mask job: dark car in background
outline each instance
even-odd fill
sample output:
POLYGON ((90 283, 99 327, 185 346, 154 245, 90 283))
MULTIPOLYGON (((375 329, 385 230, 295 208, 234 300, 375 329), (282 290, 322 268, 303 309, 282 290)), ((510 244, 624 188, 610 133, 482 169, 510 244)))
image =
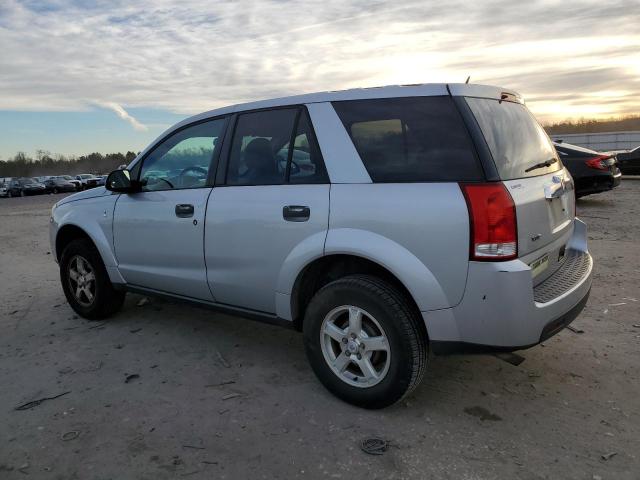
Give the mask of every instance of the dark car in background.
POLYGON ((624 175, 640 175, 640 146, 639 146, 627 152, 622 152, 617 154, 618 167, 624 175))
POLYGON ((51 178, 56 178, 64 180, 69 182, 73 184, 78 192, 82 190, 82 181, 78 180, 70 175, 58 175, 60 176, 53 177, 51 178))
POLYGON ((44 184, 48 193, 73 192, 77 190, 75 184, 69 181, 59 177, 52 177, 44 182, 44 184))
POLYGON ((574 181, 576 192, 576 197, 580 197, 591 194, 607 191, 612 189, 620 184, 622 174, 617 166, 616 155, 599 152, 575 145, 565 143, 561 141, 554 141, 554 145, 562 162, 569 171, 574 181))
POLYGON ((7 192, 8 197, 32 195, 40 194, 46 192, 46 186, 36 181, 35 179, 26 177, 21 178, 16 178, 11 180, 7 192))

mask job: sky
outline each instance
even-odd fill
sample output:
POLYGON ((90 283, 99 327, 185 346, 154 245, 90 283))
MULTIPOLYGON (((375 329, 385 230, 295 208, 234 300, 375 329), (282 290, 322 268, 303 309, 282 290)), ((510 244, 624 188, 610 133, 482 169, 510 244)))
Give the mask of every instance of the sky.
POLYGON ((142 149, 168 127, 189 115, 234 103, 318 91, 382 85, 464 81, 470 75, 471 82, 497 85, 519 91, 540 121, 545 122, 584 117, 608 117, 640 113, 640 0, 574 1, 489 0, 485 1, 273 0, 244 0, 228 1, 188 0, 95 1, 87 0, 1 0, 0 5, 0 160, 22 151, 32 155, 38 149, 69 155, 142 149))

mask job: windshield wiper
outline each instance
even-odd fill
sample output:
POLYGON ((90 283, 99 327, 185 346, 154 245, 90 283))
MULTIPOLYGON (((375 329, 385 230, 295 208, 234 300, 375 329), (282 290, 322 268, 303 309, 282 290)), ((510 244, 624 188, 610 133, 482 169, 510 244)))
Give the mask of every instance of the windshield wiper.
POLYGON ((545 167, 548 167, 557 162, 557 158, 551 158, 543 162, 538 163, 524 170, 526 171, 523 172, 527 173, 534 170, 545 167))

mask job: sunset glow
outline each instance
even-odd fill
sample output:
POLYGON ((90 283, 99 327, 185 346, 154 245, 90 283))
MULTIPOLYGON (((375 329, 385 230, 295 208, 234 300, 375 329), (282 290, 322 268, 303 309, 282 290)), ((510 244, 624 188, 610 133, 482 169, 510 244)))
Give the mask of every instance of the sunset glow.
MULTIPOLYGON (((11 124, 8 112, 93 112, 105 110, 134 133, 125 140, 119 136, 94 138, 95 149, 141 148, 177 117, 239 102, 315 91, 394 84, 466 81, 504 86, 520 92, 539 119, 545 122, 584 117, 596 118, 640 114, 640 35, 637 2, 505 2, 447 2, 446 8, 435 2, 340 1, 306 2, 252 1, 213 3, 201 0, 136 2, 26 1, 6 0, 0 7, 0 124, 11 124), (158 113, 147 121, 135 118, 136 110, 148 110, 158 113)), ((53 139, 53 146, 17 141, 15 134, 2 132, 0 158, 21 149, 45 148, 80 154, 87 146, 70 137, 53 139)))

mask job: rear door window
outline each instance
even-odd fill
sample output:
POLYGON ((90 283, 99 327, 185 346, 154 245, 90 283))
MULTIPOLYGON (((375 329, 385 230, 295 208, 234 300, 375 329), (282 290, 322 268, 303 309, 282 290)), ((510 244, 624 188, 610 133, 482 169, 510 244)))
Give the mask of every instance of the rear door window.
POLYGON ((295 107, 244 113, 239 114, 236 125, 229 157, 226 181, 228 185, 276 185, 288 183, 295 184, 328 183, 328 179, 321 154, 317 145, 306 109, 302 107, 295 107))
POLYGON ((431 97, 412 97, 332 102, 333 106, 351 138, 372 180, 378 183, 449 181, 482 181, 483 174, 472 143, 462 118, 450 97, 435 96, 431 97))
POLYGON ((288 148, 283 150, 283 146, 287 145, 291 138, 298 109, 292 108, 247 113, 239 115, 237 121, 229 159, 227 174, 227 185, 271 185, 284 183, 286 178, 286 169, 288 157, 288 148))
POLYGON ((501 180, 508 180, 541 175, 557 171, 562 168, 555 149, 548 136, 529 111, 523 104, 482 98, 466 98, 467 103, 471 109, 478 123, 489 148, 501 180), (549 166, 541 166, 545 161, 549 166))

